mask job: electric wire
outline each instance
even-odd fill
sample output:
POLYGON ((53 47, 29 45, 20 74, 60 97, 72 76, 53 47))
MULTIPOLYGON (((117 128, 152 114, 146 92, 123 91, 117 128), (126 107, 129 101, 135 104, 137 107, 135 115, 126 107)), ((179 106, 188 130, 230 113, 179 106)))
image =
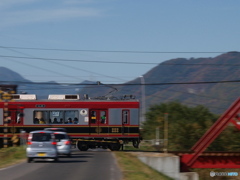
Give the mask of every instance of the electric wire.
MULTIPOLYGON (((240 81, 240 80, 230 80, 226 81, 208 81, 190 82, 180 82, 162 83, 142 83, 144 84, 138 83, 133 83, 109 84, 104 83, 109 86, 136 86, 140 85, 149 86, 155 86, 172 85, 176 85, 193 84, 208 84, 225 83, 239 83, 240 81)), ((50 85, 52 84, 69 85, 84 85, 95 86, 99 84, 78 83, 65 83, 41 82, 34 82, 16 81, 12 81, 13 83, 17 83, 21 84, 25 83, 30 84, 46 84, 50 85)), ((7 83, 10 81, 0 81, 0 83, 7 83)))
MULTIPOLYGON (((57 62, 47 61, 55 65, 56 64, 60 65, 61 66, 66 67, 77 70, 90 73, 101 76, 110 78, 115 79, 122 81, 126 81, 123 79, 106 75, 99 73, 94 72, 84 69, 83 69, 69 65, 63 64, 57 62)), ((27 55, 27 57, 13 56, 0 56, 1 57, 7 58, 11 58, 12 61, 18 62, 12 59, 12 58, 16 57, 17 58, 31 59, 44 60, 52 60, 57 61, 54 59, 47 59, 34 57, 31 55, 25 54, 27 53, 20 52, 10 48, 7 48, 8 50, 19 53, 20 54, 27 55)), ((68 77, 73 78, 79 80, 79 77, 70 76, 67 74, 60 73, 56 71, 50 70, 43 68, 42 68, 38 66, 30 65, 31 64, 21 62, 21 64, 25 64, 24 65, 39 69, 41 69, 48 72, 52 72, 56 74, 61 75, 65 77, 68 77)))
POLYGON ((105 53, 139 53, 156 54, 168 54, 185 53, 194 53, 194 54, 198 53, 203 54, 210 53, 214 54, 225 53, 239 53, 236 51, 227 52, 225 51, 136 51, 118 50, 98 50, 80 49, 69 49, 51 48, 41 48, 29 47, 25 47, 7 46, 0 46, 0 48, 5 48, 20 49, 33 50, 50 51, 71 51, 88 52, 105 53))
POLYGON ((197 63, 173 63, 165 62, 161 63, 147 62, 139 62, 121 61, 104 61, 90 60, 72 59, 51 58, 36 57, 30 56, 16 56, 0 55, 0 57, 4 58, 8 58, 25 59, 39 60, 46 61, 59 61, 74 62, 91 63, 98 63, 115 64, 129 64, 138 65, 136 64, 143 65, 153 65, 170 66, 240 66, 240 64, 236 64, 226 63, 222 64, 204 63, 199 64, 197 63))

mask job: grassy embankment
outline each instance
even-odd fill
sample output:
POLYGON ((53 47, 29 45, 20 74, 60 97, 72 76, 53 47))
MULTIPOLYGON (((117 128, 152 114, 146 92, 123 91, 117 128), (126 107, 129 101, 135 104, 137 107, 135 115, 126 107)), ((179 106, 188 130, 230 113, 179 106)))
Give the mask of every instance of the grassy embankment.
POLYGON ((25 160, 26 158, 26 153, 25 153, 26 151, 24 147, 10 147, 8 148, 4 148, 0 149, 0 168, 2 168, 7 167, 20 162, 25 160))
POLYGON ((167 177, 151 168, 143 163, 135 156, 132 153, 120 151, 113 152, 116 156, 118 164, 120 167, 122 171, 123 175, 123 180, 166 180, 171 180, 171 178, 167 177))

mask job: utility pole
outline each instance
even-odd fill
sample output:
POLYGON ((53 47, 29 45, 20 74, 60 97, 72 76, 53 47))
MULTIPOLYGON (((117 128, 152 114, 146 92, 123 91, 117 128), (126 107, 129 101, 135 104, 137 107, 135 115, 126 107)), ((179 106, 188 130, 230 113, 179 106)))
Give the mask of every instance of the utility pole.
POLYGON ((164 116, 164 150, 163 148, 164 153, 168 153, 168 113, 165 113, 164 116))
POLYGON ((143 76, 140 76, 141 82, 141 117, 140 117, 141 119, 140 124, 141 122, 140 127, 144 121, 145 123, 145 117, 146 111, 145 107, 146 109, 145 104, 145 81, 143 76))

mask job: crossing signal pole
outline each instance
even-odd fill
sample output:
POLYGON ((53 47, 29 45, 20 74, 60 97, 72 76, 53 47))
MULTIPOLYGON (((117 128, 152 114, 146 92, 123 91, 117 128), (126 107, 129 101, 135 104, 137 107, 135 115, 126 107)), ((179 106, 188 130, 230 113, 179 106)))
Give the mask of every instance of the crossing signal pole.
POLYGON ((8 126, 9 120, 9 116, 8 101, 12 99, 12 94, 15 94, 15 91, 13 90, 9 90, 3 89, 5 90, 0 90, 0 101, 4 101, 3 114, 4 123, 3 134, 4 132, 3 141, 3 147, 6 148, 8 147, 9 143, 8 144, 9 139, 8 134, 9 127, 8 126))

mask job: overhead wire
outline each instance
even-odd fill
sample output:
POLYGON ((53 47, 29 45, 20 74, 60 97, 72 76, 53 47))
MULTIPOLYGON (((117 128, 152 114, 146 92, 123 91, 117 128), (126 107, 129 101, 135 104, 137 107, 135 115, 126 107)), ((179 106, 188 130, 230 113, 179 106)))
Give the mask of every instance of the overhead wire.
MULTIPOLYGON (((111 86, 134 86, 139 85, 150 86, 154 86, 171 85, 176 85, 193 84, 207 84, 224 83, 239 83, 240 81, 240 80, 230 80, 226 81, 208 81, 190 82, 180 82, 162 83, 142 83, 144 84, 138 83, 130 83, 112 84, 104 84, 111 86)), ((50 85, 52 84, 56 84, 55 82, 29 82, 17 81, 13 81, 11 82, 16 82, 22 84, 20 83, 35 84, 46 84, 50 85)), ((97 84, 79 83, 57 83, 57 84, 66 85, 88 85, 92 86, 93 85, 97 85, 97 84)), ((0 82, 5 83, 10 82, 8 81, 0 81, 0 82)))
POLYGON ((35 50, 52 51, 71 51, 88 52, 105 53, 145 53, 158 54, 181 53, 199 53, 203 54, 210 53, 216 54, 223 53, 239 53, 236 51, 227 52, 225 51, 136 51, 118 50, 99 50, 81 49, 70 49, 52 48, 44 48, 26 47, 8 46, 0 46, 0 48, 5 48, 22 49, 35 50))
MULTIPOLYGON (((49 61, 51 63, 57 64, 62 66, 77 70, 86 72, 102 76, 110 78, 115 79, 122 81, 126 81, 124 80, 123 79, 110 76, 99 73, 94 72, 84 69, 83 69, 66 64, 62 64, 57 62, 53 62, 49 61)), ((31 55, 29 55, 25 53, 14 50, 9 47, 8 49, 7 47, 8 50, 19 53, 20 54, 27 55, 27 57, 13 56, 1 56, 0 54, 0 57, 9 58, 20 58, 29 59, 46 60, 51 60, 55 61, 58 59, 47 59, 34 57, 31 55)), ((38 69, 42 69, 42 70, 46 71, 50 72, 49 71, 54 73, 57 74, 67 77, 68 77, 74 78, 78 80, 80 79, 73 76, 70 76, 67 74, 60 73, 56 71, 50 70, 43 68, 39 68, 41 67, 31 65, 26 63, 21 62, 21 64, 25 64, 27 66, 33 67, 38 69)), ((16 60, 15 62, 17 62, 16 60)))
POLYGON ((77 62, 94 63, 102 63, 119 64, 132 64, 137 65, 135 64, 144 65, 158 65, 158 64, 162 66, 199 66, 240 66, 240 64, 236 64, 226 63, 222 64, 204 63, 200 63, 202 64, 196 63, 172 63, 166 62, 159 64, 161 63, 145 62, 140 62, 122 61, 104 61, 90 60, 72 59, 51 58, 38 57, 26 56, 16 56, 0 55, 0 57, 7 58, 25 59, 31 59, 47 61, 56 61, 77 62))
MULTIPOLYGON (((74 78, 78 80, 79 80, 79 78, 75 78, 76 77, 65 74, 62 73, 57 71, 51 70, 37 66, 22 62, 21 63, 15 60, 11 59, 11 61, 13 61, 17 63, 24 64, 26 66, 38 69, 40 69, 44 71, 51 72, 62 76, 66 76, 72 78, 74 78)), ((24 54, 22 52, 17 52, 19 51, 9 49, 9 50, 15 52, 24 54)), ((4 57, 7 58, 11 58, 9 57, 4 57)), ((25 56, 26 54, 24 52, 25 56)))
MULTIPOLYGON (((14 56, 4 55, 0 55, 0 57, 4 58, 8 58, 25 59, 39 60, 46 61, 56 61, 73 62, 92 63, 97 63, 116 64, 124 64, 143 65, 152 65, 171 66, 240 66, 240 64, 232 63, 221 63, 223 64, 215 63, 216 64, 212 63, 179 63, 161 62, 163 63, 157 62, 159 63, 151 62, 140 62, 122 61, 106 61, 102 60, 102 61, 97 60, 93 60, 75 59, 69 59, 55 58, 37 57, 29 56, 31 55, 25 56, 14 56)), ((22 54, 27 54, 14 50, 11 50, 22 54)))

